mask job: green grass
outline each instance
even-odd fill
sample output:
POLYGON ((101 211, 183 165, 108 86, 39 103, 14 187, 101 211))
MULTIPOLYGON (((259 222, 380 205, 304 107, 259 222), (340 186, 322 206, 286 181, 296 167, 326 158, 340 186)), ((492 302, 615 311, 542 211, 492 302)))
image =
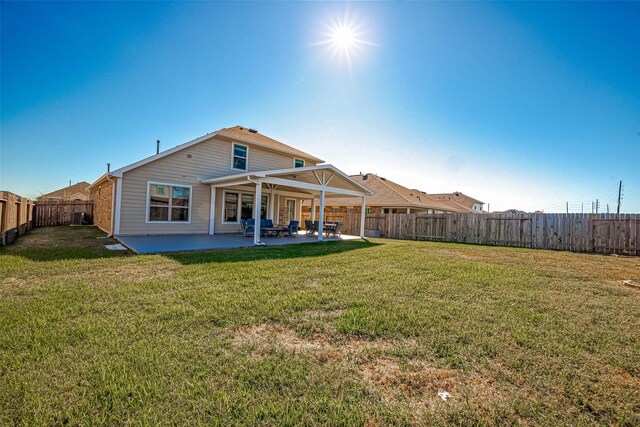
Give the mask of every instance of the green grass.
POLYGON ((521 249, 378 239, 191 253, 141 256, 104 250, 100 232, 89 227, 63 227, 34 230, 0 252, 0 425, 484 425, 640 425, 640 292, 620 285, 625 278, 640 281, 640 259, 521 249), (438 391, 448 391, 452 396, 446 403, 437 396, 438 391))

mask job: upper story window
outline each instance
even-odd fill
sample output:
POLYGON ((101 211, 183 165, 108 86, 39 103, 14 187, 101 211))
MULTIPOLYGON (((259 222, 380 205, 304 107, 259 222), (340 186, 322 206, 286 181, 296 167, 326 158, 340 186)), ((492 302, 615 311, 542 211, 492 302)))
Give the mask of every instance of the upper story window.
POLYGON ((155 183, 148 183, 147 218, 147 222, 190 222, 191 193, 191 186, 184 186, 171 184, 155 183))
POLYGON ((304 167, 305 165, 305 161, 301 159, 294 159, 294 167, 297 168, 304 167))
POLYGON ((248 161, 248 148, 249 147, 233 143, 232 169, 244 171, 247 171, 248 161))

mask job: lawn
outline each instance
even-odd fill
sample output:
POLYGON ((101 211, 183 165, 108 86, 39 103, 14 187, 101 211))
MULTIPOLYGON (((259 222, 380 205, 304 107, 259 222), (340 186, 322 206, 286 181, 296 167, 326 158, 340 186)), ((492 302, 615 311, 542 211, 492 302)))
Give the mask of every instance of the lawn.
POLYGON ((640 280, 640 259, 536 250, 379 239, 190 253, 141 256, 104 250, 100 232, 90 227, 61 227, 34 230, 0 252, 0 425, 389 425, 640 425, 640 291, 621 285, 624 279, 640 280), (451 395, 446 402, 437 395, 444 390, 451 395))

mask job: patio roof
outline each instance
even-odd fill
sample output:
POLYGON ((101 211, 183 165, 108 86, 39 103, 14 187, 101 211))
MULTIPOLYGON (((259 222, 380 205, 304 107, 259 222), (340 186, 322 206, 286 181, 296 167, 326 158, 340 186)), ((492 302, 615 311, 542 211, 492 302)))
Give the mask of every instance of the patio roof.
POLYGON ((314 166, 263 171, 250 172, 206 179, 200 182, 216 187, 243 185, 255 185, 259 183, 275 185, 283 191, 301 191, 310 197, 319 195, 323 190, 327 197, 343 195, 356 196, 370 196, 375 194, 373 191, 357 182, 352 178, 332 165, 327 164, 314 166))
MULTIPOLYGON (((366 196, 375 195, 373 191, 359 183, 343 172, 329 164, 305 167, 250 172, 206 179, 200 182, 211 186, 211 192, 210 225, 209 234, 214 234, 214 221, 215 209, 213 205, 217 187, 255 186, 254 209, 254 223, 253 228, 254 244, 264 244, 260 239, 260 229, 261 211, 259 203, 262 199, 262 190, 263 184, 273 195, 275 190, 279 194, 290 194, 299 197, 312 199, 312 221, 315 221, 315 198, 319 195, 320 209, 318 225, 318 240, 323 240, 324 220, 324 205, 326 197, 357 196, 361 198, 361 212, 360 237, 364 237, 364 229, 366 196)), ((269 211, 273 210, 273 204, 269 201, 269 211)))

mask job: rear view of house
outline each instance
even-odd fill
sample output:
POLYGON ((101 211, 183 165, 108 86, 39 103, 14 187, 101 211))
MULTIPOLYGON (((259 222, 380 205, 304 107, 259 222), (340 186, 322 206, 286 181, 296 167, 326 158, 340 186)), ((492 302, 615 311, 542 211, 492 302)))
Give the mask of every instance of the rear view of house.
POLYGON ((301 220, 302 201, 317 198, 324 203, 325 198, 348 196, 360 198, 363 204, 365 196, 371 196, 373 192, 333 166, 318 158, 245 127, 237 126, 217 131, 103 175, 90 185, 89 190, 95 202, 94 221, 103 231, 118 236, 177 234, 205 234, 240 233, 242 220, 252 218, 256 220, 254 243, 259 243, 259 219, 270 219, 275 223, 284 224, 292 220, 301 220))

